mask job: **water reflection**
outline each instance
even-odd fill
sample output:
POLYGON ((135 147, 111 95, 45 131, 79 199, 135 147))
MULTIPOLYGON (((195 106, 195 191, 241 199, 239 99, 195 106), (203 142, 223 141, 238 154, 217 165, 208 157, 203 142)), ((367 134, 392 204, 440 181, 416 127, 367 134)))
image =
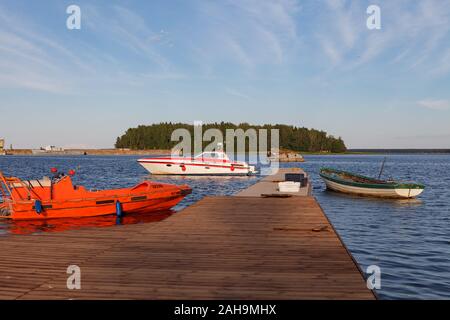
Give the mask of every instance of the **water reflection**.
POLYGON ((350 200, 356 202, 365 202, 378 204, 383 205, 405 207, 420 207, 425 203, 421 199, 417 198, 407 199, 402 199, 369 197, 357 195, 342 193, 327 189, 324 190, 320 187, 315 187, 314 190, 322 190, 324 194, 320 195, 325 199, 328 198, 331 200, 332 198, 336 199, 340 198, 344 200, 350 200))
POLYGON ((152 223, 159 222, 166 219, 176 212, 171 210, 169 211, 154 212, 135 214, 131 214, 125 215, 119 218, 114 215, 100 216, 96 217, 74 218, 61 218, 57 219, 35 220, 14 221, 10 220, 4 221, 5 225, 1 226, 0 234, 4 234, 8 233, 13 234, 22 234, 20 235, 47 232, 60 232, 84 228, 97 227, 108 227, 116 225, 123 225, 143 223, 152 223))

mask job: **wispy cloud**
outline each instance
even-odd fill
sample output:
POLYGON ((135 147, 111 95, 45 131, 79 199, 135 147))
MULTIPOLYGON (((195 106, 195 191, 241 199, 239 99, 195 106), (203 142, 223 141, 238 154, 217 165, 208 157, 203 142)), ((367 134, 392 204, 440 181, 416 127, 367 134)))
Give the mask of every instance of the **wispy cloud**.
POLYGON ((149 60, 160 68, 166 70, 172 66, 168 59, 158 51, 157 45, 172 45, 166 31, 162 30, 154 31, 149 28, 143 16, 129 9, 117 5, 110 8, 103 8, 100 10, 96 7, 91 5, 83 7, 85 22, 88 31, 93 33, 100 39, 107 39, 112 41, 117 45, 133 52, 149 60))
POLYGON ((336 65, 344 61, 347 55, 353 51, 362 31, 360 24, 361 20, 361 7, 358 2, 350 2, 343 0, 326 0, 324 10, 319 14, 318 21, 318 30, 315 35, 318 42, 322 49, 324 54, 328 57, 332 65, 336 65))
POLYGON ((173 44, 168 33, 161 29, 153 31, 148 26, 144 17, 128 9, 118 6, 107 7, 102 11, 91 5, 82 6, 83 18, 81 31, 67 31, 62 24, 60 32, 53 32, 45 26, 33 22, 32 16, 17 15, 0 5, 0 88, 17 88, 61 94, 81 94, 97 85, 115 84, 120 87, 120 83, 124 86, 139 84, 143 86, 149 81, 180 79, 185 76, 175 69, 167 58, 158 51, 159 47, 171 47, 173 44), (89 36, 125 49, 117 54, 118 50, 105 50, 100 46, 84 41, 82 37, 74 37, 71 42, 64 38, 64 31, 89 36), (133 56, 133 54, 147 60, 139 69, 133 70, 127 62, 123 60, 123 56, 133 56))
POLYGON ((0 24, 3 28, 0 32, 0 86, 10 88, 21 88, 58 93, 66 92, 67 88, 67 84, 64 80, 61 71, 52 60, 51 54, 55 52, 67 58, 71 56, 66 50, 52 41, 45 37, 37 35, 35 31, 36 27, 23 21, 27 20, 10 13, 0 6, 0 24))
POLYGON ((446 110, 450 110, 450 101, 448 100, 436 100, 429 99, 425 100, 422 100, 417 102, 419 106, 423 107, 428 109, 441 111, 446 110))
POLYGON ((432 70, 434 74, 439 75, 445 75, 449 73, 450 73, 450 48, 446 50, 439 59, 437 64, 432 70))
POLYGON ((225 92, 229 95, 243 99, 248 100, 252 99, 251 98, 250 96, 239 91, 235 89, 229 88, 225 88, 225 92))
POLYGON ((337 65, 340 61, 341 63, 343 53, 342 52, 335 44, 332 40, 327 37, 319 36, 319 41, 321 45, 322 49, 325 54, 329 59, 331 61, 332 65, 337 65))
POLYGON ((350 70, 363 65, 377 61, 394 63, 405 70, 412 69, 418 69, 429 74, 442 74, 450 72, 448 64, 450 58, 445 55, 450 48, 450 44, 448 40, 450 36, 450 2, 437 0, 423 0, 419 2, 413 2, 405 0, 380 2, 382 25, 382 30, 367 30, 366 25, 366 7, 372 3, 350 0, 326 0, 329 10, 322 11, 317 20, 321 22, 316 31, 316 37, 324 55, 328 57, 329 63, 350 70), (384 56, 388 54, 388 59, 384 56))
POLYGON ((297 30, 296 13, 301 9, 296 1, 283 1, 229 0, 221 3, 202 1, 198 3, 199 21, 203 29, 197 38, 189 39, 195 47, 195 51, 202 54, 201 62, 213 65, 231 62, 249 68, 254 68, 260 65, 280 65, 289 61, 290 53, 296 50, 299 40, 297 30))

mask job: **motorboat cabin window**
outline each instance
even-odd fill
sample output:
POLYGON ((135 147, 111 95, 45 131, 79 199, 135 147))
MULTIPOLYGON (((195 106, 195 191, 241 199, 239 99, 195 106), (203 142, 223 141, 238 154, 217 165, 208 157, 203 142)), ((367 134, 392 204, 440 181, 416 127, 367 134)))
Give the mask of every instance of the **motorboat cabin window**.
POLYGON ((198 155, 194 158, 202 158, 219 159, 228 159, 227 155, 225 153, 221 152, 205 152, 203 153, 198 155))

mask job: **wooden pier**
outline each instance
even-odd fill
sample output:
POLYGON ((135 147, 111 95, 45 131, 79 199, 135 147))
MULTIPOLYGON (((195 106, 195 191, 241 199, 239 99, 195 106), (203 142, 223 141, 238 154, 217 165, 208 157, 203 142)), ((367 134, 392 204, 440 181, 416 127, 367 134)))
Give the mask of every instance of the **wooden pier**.
POLYGON ((240 192, 235 195, 239 197, 244 197, 281 196, 285 195, 289 196, 303 197, 308 196, 312 196, 312 185, 309 181, 306 186, 301 188, 298 192, 286 194, 279 191, 278 188, 278 182, 282 182, 285 181, 285 174, 287 173, 302 174, 309 179, 306 172, 299 168, 281 168, 274 173, 263 178, 259 182, 240 192))
POLYGON ((254 192, 247 196, 223 197, 208 197, 160 222, 155 223, 93 228, 54 233, 0 237, 0 299, 375 299, 373 292, 367 289, 365 281, 358 267, 314 198, 310 196, 274 197, 265 198, 254 192), (66 272, 68 265, 78 265, 81 269, 81 290, 68 290, 66 283, 69 276, 66 272))

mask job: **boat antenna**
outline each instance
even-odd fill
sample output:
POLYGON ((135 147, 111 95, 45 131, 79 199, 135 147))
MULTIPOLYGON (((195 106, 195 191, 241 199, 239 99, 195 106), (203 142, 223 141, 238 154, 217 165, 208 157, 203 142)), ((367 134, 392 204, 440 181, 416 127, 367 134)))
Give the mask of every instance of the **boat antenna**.
POLYGON ((381 169, 378 177, 378 181, 380 179, 384 170, 385 165, 387 158, 388 157, 384 157, 384 159, 382 163, 381 169))

